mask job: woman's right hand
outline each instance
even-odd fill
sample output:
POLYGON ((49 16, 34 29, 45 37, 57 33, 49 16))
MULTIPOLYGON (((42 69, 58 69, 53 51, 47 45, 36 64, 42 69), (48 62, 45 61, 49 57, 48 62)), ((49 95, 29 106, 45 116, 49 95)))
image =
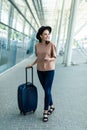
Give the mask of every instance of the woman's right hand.
POLYGON ((26 66, 26 68, 32 68, 34 64, 35 65, 37 63, 37 59, 31 64, 26 66))
POLYGON ((26 68, 32 68, 33 66, 34 65, 30 65, 26 66, 26 68))

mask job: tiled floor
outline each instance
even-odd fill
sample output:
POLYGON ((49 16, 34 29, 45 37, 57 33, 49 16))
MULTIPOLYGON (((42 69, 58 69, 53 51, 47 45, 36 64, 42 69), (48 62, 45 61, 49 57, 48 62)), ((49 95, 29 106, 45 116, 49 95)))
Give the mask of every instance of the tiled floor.
POLYGON ((33 60, 32 56, 30 58, 22 62, 13 68, 9 71, 0 76, 0 130, 49 130, 87 130, 87 64, 82 64, 74 66, 66 67, 64 67, 62 63, 61 65, 58 61, 56 64, 56 70, 55 77, 52 90, 53 94, 54 104, 56 109, 53 114, 49 117, 49 121, 46 123, 42 122, 43 103, 44 95, 43 90, 39 82, 36 71, 36 65, 34 68, 34 83, 37 87, 38 91, 38 105, 37 109, 35 113, 28 113, 26 116, 20 115, 17 103, 17 91, 18 85, 24 82, 25 82, 25 66, 33 60))

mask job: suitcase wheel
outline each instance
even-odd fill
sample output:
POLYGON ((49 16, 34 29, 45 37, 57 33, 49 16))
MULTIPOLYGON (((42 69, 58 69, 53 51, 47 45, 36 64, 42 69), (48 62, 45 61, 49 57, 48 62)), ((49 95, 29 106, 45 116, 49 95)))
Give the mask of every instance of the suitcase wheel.
POLYGON ((26 115, 26 113, 21 111, 20 110, 20 114, 26 115))
POLYGON ((33 110, 33 114, 35 111, 36 110, 33 110))
POLYGON ((20 114, 22 114, 22 111, 20 111, 20 114))
POLYGON ((23 112, 23 115, 25 115, 27 114, 23 112))

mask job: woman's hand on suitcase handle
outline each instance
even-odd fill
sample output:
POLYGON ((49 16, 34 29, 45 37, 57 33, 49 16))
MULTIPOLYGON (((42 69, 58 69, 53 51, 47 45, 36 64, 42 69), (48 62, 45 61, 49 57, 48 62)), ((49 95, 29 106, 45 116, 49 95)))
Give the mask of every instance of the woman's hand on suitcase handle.
POLYGON ((31 64, 26 67, 27 68, 32 68, 34 64, 35 65, 37 63, 37 59, 35 59, 35 61, 31 64))
POLYGON ((27 66, 26 68, 32 68, 34 64, 35 65, 37 62, 37 58, 33 63, 27 66))
POLYGON ((32 68, 33 67, 32 63, 31 65, 26 66, 26 68, 32 68))

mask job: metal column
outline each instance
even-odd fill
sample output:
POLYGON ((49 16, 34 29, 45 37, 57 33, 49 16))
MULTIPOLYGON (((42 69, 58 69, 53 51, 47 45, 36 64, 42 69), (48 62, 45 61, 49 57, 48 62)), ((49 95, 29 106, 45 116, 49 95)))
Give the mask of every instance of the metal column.
POLYGON ((64 61, 65 65, 67 66, 71 65, 72 49, 73 42, 74 32, 74 31, 76 19, 77 9, 79 4, 79 0, 72 0, 71 6, 70 17, 68 29, 67 38, 65 50, 64 61))
POLYGON ((60 19, 58 32, 57 45, 57 55, 59 52, 59 47, 60 41, 61 29, 62 21, 64 9, 64 6, 65 0, 63 0, 62 5, 62 7, 60 19))

